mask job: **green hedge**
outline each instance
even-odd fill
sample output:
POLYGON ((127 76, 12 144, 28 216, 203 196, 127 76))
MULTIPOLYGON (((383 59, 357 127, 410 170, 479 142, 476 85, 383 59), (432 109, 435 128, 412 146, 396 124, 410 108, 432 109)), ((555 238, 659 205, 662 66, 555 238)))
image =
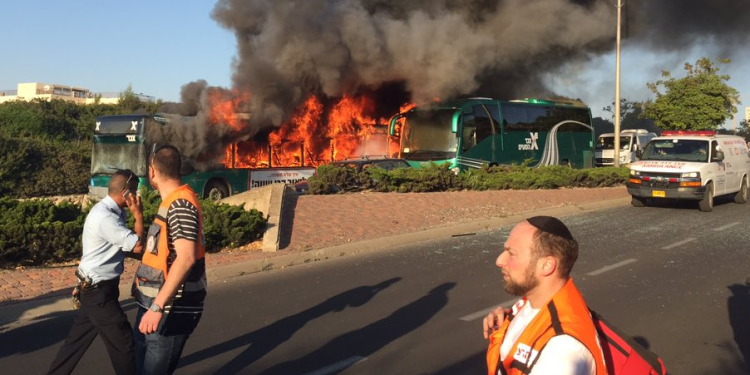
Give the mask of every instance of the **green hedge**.
POLYGON ((0 197, 26 198, 57 195, 81 194, 86 193, 90 176, 90 143, 85 146, 76 146, 75 142, 57 143, 52 143, 34 139, 25 139, 7 138, 0 135, 0 197))
POLYGON ((328 194, 366 190, 380 192, 427 192, 469 190, 541 189, 553 189, 565 187, 605 187, 624 185, 628 177, 628 168, 614 168, 574 169, 563 166, 554 166, 534 168, 524 165, 499 166, 468 170, 457 175, 448 169, 447 165, 440 166, 434 165, 419 169, 410 168, 388 171, 378 168, 370 168, 358 173, 349 168, 326 165, 318 168, 316 175, 309 179, 309 194, 328 194))
MULTIPOLYGON (((20 266, 38 266, 75 260, 81 257, 81 235, 85 218, 91 207, 83 208, 77 204, 63 203, 56 205, 48 200, 34 200, 20 201, 8 198, 0 198, 0 267, 5 268, 20 266)), ((207 252, 217 252, 224 248, 238 247, 261 238, 266 222, 264 216, 257 210, 246 211, 241 207, 205 201, 201 201, 203 213, 207 252)), ((158 192, 150 191, 141 190, 144 212, 144 220, 147 225, 151 223, 157 211, 160 200, 158 192)), ((128 224, 132 229, 133 219, 129 214, 128 224)))

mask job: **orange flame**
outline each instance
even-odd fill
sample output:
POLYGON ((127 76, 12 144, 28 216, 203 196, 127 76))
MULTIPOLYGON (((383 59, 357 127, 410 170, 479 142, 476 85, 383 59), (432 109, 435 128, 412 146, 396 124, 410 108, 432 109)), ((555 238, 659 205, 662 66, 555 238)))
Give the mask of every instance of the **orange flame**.
MULTIPOLYGON (((388 135, 388 119, 376 119, 366 114, 374 112, 376 104, 371 98, 363 96, 345 96, 327 109, 315 95, 308 98, 297 110, 291 120, 264 136, 258 135, 249 140, 240 142, 236 146, 234 154, 234 168, 255 168, 309 166, 316 166, 351 157, 365 155, 394 155, 390 150, 397 150, 398 140, 392 140, 388 135)), ((243 125, 234 114, 226 112, 237 108, 241 100, 225 100, 212 103, 213 107, 212 114, 218 114, 216 119, 230 125, 234 130, 240 130, 243 125)), ((232 167, 232 147, 228 146, 223 163, 226 167, 232 167)), ((413 104, 402 107, 402 112, 411 108, 413 104)))
POLYGON ((242 120, 246 118, 240 114, 243 104, 248 102, 250 98, 250 92, 240 92, 235 89, 229 94, 221 90, 212 90, 208 92, 208 100, 210 105, 209 120, 212 124, 226 124, 234 130, 239 131, 243 128, 242 120))

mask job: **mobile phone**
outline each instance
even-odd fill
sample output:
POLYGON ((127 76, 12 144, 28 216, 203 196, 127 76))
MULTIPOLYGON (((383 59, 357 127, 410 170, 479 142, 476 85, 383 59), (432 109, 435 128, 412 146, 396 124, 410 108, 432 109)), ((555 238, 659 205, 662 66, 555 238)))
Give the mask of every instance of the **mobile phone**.
POLYGON ((126 189, 123 194, 123 195, 125 199, 129 199, 133 195, 131 191, 128 189, 126 189))

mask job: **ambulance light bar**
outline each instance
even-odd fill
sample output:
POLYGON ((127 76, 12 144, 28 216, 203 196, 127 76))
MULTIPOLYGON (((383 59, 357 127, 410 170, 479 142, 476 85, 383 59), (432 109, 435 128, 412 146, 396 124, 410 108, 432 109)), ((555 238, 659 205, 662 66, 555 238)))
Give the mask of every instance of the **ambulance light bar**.
POLYGON ((712 136, 716 135, 716 131, 710 130, 664 130, 661 135, 664 136, 712 136))

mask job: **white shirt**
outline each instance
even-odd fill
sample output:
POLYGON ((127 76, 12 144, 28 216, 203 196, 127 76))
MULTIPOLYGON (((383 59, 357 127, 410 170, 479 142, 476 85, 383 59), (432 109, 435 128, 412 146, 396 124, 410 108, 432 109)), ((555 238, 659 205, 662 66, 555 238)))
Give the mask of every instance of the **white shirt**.
POLYGON ((115 202, 111 197, 107 196, 93 207, 86 218, 82 235, 82 257, 78 268, 83 275, 91 278, 93 283, 117 278, 123 273, 124 252, 131 252, 140 238, 135 233, 126 227, 126 214, 115 202))
MULTIPOLYGON (((596 375, 596 365, 592 354, 581 342, 569 335, 559 335, 549 340, 529 375, 596 375)), ((527 302, 510 323, 500 350, 500 360, 504 361, 515 343, 529 324, 540 310, 532 308, 527 302)), ((538 353, 532 350, 528 363, 532 362, 538 353)), ((525 357, 519 357, 520 362, 527 362, 525 357)), ((519 352, 512 355, 523 356, 519 352)))

